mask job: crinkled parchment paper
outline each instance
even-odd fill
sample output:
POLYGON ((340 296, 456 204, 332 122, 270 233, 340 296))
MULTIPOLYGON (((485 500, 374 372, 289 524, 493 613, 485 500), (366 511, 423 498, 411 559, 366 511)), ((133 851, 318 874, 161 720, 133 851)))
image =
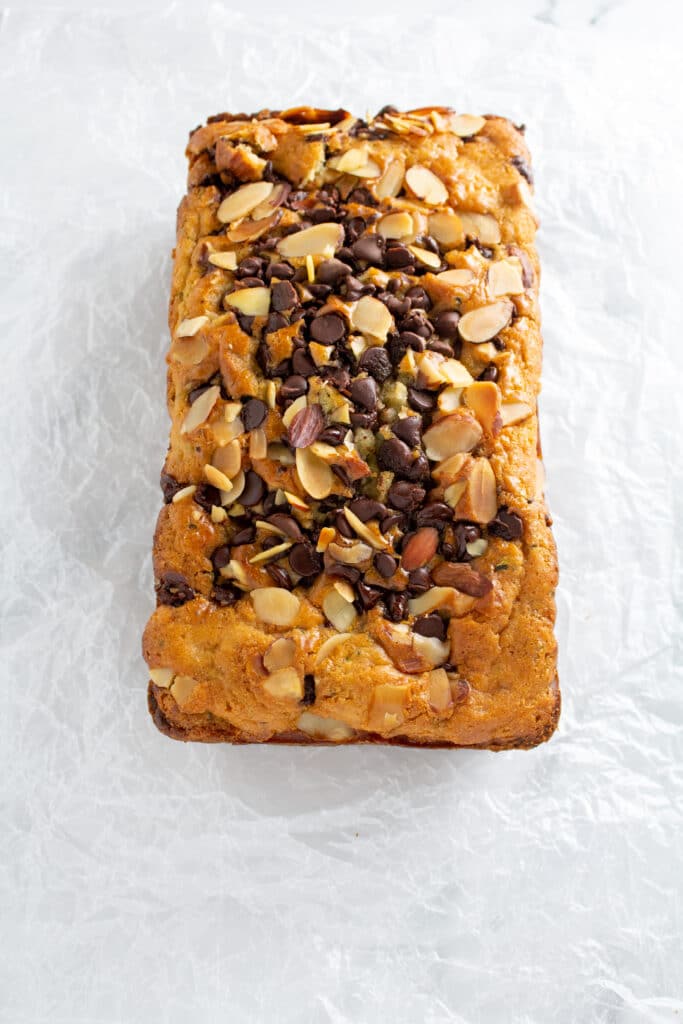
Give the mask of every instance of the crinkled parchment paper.
POLYGON ((0 935, 0 1019, 9 1024, 438 1023, 683 1021, 682 865, 681 470, 681 135, 680 8, 665 3, 550 0, 412 5, 178 5, 160 8, 129 2, 107 12, 92 4, 37 7, 16 2, 0 16, 2 456, 0 935), (151 545, 167 431, 164 392, 165 317, 176 205, 184 189, 186 132, 210 113, 304 102, 355 109, 451 102, 457 109, 501 113, 526 122, 537 174, 546 351, 541 427, 562 569, 558 626, 565 711, 556 738, 533 753, 428 752, 373 749, 238 749, 176 745, 157 733, 147 715, 139 635, 152 605, 151 545))

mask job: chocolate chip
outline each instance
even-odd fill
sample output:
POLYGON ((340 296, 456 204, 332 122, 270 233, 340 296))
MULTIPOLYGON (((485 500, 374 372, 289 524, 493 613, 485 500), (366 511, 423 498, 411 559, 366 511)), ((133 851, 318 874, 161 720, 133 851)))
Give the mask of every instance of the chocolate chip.
POLYGON ((267 406, 262 400, 255 398, 251 398, 242 406, 241 419, 245 430, 249 431, 258 427, 262 424, 266 417, 268 410, 267 406))
POLYGON ((348 539, 354 539, 355 535, 346 518, 342 510, 336 512, 334 521, 337 531, 344 537, 348 539))
POLYGON ((277 278, 281 281, 290 281, 294 276, 295 270, 289 263, 282 261, 276 261, 268 265, 265 270, 264 275, 266 282, 270 283, 273 278, 277 278))
POLYGON ((385 596, 385 605, 387 613, 387 617, 394 622, 399 622, 407 616, 408 606, 408 600, 406 594, 395 592, 391 592, 385 596))
POLYGON ((317 224, 334 221, 337 217, 337 212, 332 206, 324 206, 318 207, 310 212, 310 219, 313 224, 317 224))
POLYGON ((396 437, 403 441, 412 448, 416 448, 420 445, 422 424, 420 417, 410 416, 395 421, 392 425, 392 430, 396 437))
POLYGON ((229 607, 235 604, 239 599, 241 593, 230 585, 222 584, 216 584, 212 590, 211 599, 218 605, 222 607, 229 607))
POLYGON ((404 442, 395 437, 383 441, 377 451, 377 460, 379 468, 406 475, 410 473, 413 463, 413 458, 411 450, 404 442))
POLYGON ((368 293, 366 286, 364 284, 354 277, 349 277, 345 279, 343 287, 343 294, 347 301, 356 301, 364 295, 368 293))
POLYGON ((412 387, 408 387, 408 403, 411 408, 416 411, 424 414, 430 412, 435 408, 436 402, 436 396, 429 392, 412 387))
POLYGON ((346 246, 351 246, 362 234, 366 227, 366 223, 363 217, 356 216, 348 218, 345 222, 345 242, 346 246))
POLYGON ((441 527, 443 524, 451 522, 453 518, 453 511, 451 507, 445 503, 441 502, 431 502, 419 510, 416 517, 417 526, 432 526, 441 527))
POLYGON ((359 238, 351 246, 354 257, 380 267, 383 262, 383 249, 381 236, 374 234, 370 234, 359 238))
POLYGON ((311 705, 315 703, 316 697, 316 688, 315 679, 312 674, 309 673, 304 675, 304 693, 300 703, 304 705, 311 705))
POLYGON ((264 330, 266 334, 272 333, 285 327, 288 326, 288 319, 281 313, 275 312, 271 312, 267 319, 264 330))
POLYGON ((288 436, 289 444, 294 448, 307 448, 317 439, 324 426, 324 418, 320 404, 315 403, 306 406, 295 415, 289 427, 288 436))
POLYGON ((440 337, 451 340, 456 340, 458 337, 458 325, 460 318, 460 314, 455 311, 446 311, 439 314, 434 323, 435 329, 440 337))
POLYGON ((255 257, 247 257, 239 263, 236 272, 236 276, 240 279, 254 277, 258 277, 263 273, 264 262, 261 258, 255 257))
POLYGON ((156 589, 158 604, 178 607, 194 598, 195 593, 184 576, 176 571, 168 571, 161 576, 156 589))
POLYGON ((426 496, 426 491, 421 487, 416 484, 405 481, 398 480, 393 482, 387 494, 387 501, 390 506, 401 511, 412 511, 420 506, 426 496))
POLYGON ((433 637, 443 641, 446 639, 446 624, 437 613, 432 613, 418 618, 413 624, 412 628, 415 633, 427 637, 433 637))
POLYGON ((493 382, 497 381, 499 374, 498 368, 495 364, 491 363, 480 374, 477 379, 480 381, 491 381, 493 382))
POLYGON ((401 532, 405 531, 408 527, 409 519, 407 514, 402 512, 392 512, 383 518, 380 524, 380 529, 383 534, 388 535, 394 528, 401 532))
POLYGON ((320 373, 324 380, 328 381, 338 390, 343 392, 348 389, 350 382, 350 375, 348 370, 344 367, 338 367, 329 365, 320 369, 320 373))
POLYGON ((335 314, 324 314, 313 319, 310 325, 310 335, 317 342, 328 345, 335 344, 344 337, 346 329, 344 320, 339 316, 335 314))
POLYGON ((347 429, 343 424, 331 424, 322 431, 318 436, 318 440, 333 446, 338 446, 343 442, 347 429))
POLYGON ((266 565, 266 571, 277 586, 290 590, 291 590, 293 585, 290 577, 286 570, 280 566, 273 564, 266 565))
POLYGON ((405 269, 413 265, 414 261, 414 257, 406 247, 400 243, 393 242, 385 249, 384 260, 387 268, 392 270, 405 269))
MULTIPOLYGON (((254 541, 256 533, 255 526, 249 525, 239 530, 232 538, 231 543, 235 546, 250 544, 254 541)), ((219 567, 214 560, 214 564, 218 569, 219 567)))
POLYGON ((472 244, 481 254, 485 258, 490 260, 493 259, 494 254, 494 250, 489 247, 484 245, 477 240, 474 240, 472 244))
POLYGON ((256 277, 245 277, 239 281, 240 288, 248 288, 261 287, 263 286, 263 282, 260 278, 256 277))
POLYGON ((298 523, 292 516, 282 512, 276 512, 269 515, 267 521, 277 528, 288 537, 294 540, 303 540, 303 535, 298 523))
POLYGON ((431 323, 423 311, 415 309, 411 311, 408 315, 404 317, 400 324, 400 332, 409 331, 415 333, 426 339, 430 338, 434 334, 434 329, 431 323))
POLYGON ((308 387, 305 377, 298 375, 290 375, 281 386, 278 393, 279 398, 284 401, 294 400, 307 392, 308 387))
POLYGON ((453 348, 450 342, 444 339, 437 338, 429 341, 427 348, 431 351, 437 352, 447 358, 453 358, 454 354, 453 348))
POLYGON ((299 348, 294 351, 292 358, 292 369, 295 374, 305 377, 316 375, 318 371, 316 365, 310 355, 303 348, 299 348))
POLYGON ((199 484, 192 497, 195 502, 210 515, 213 505, 220 506, 221 502, 220 493, 218 489, 208 484, 199 484))
POLYGON ((322 300, 326 299, 332 292, 332 287, 324 284, 308 283, 307 287, 309 292, 314 298, 322 300))
POLYGON ((338 259, 333 258, 320 263, 316 272, 316 281, 326 285, 334 286, 341 280, 351 274, 351 268, 345 263, 338 259))
POLYGON ((392 369, 390 359, 383 347, 379 346, 374 346, 365 350, 359 361, 359 369, 364 371, 380 383, 386 381, 391 375, 392 369))
POLYGON ((360 571, 353 566, 341 563, 332 563, 326 567, 327 576, 330 576, 342 578, 353 584, 357 583, 360 578, 360 571))
MULTIPOLYGON (((215 570, 218 571, 226 565, 228 564, 232 556, 230 545, 225 544, 220 546, 214 550, 211 556, 212 563, 215 570)), ((232 543, 235 543, 234 537, 232 543)))
POLYGON ((185 486, 178 482, 172 475, 162 472, 160 478, 160 484, 165 504, 170 503, 177 492, 185 486))
POLYGON ((298 293, 294 287, 287 279, 283 281, 279 281, 271 286, 271 307, 273 311, 280 312, 289 309, 295 306, 299 303, 298 293))
POLYGON ((314 575, 320 572, 321 568, 321 560, 319 555, 310 543, 301 542, 294 545, 288 553, 288 559, 292 570, 301 576, 306 577, 314 575))
POLYGON ((377 571, 383 578, 387 579, 394 575, 397 568, 397 560, 387 552, 380 552, 375 556, 374 565, 377 571))
POLYGON ((376 606, 382 595, 382 591, 367 584, 363 581, 358 580, 356 588, 361 606, 366 611, 371 609, 376 606))
POLYGON ((386 509, 384 505, 377 500, 366 497, 362 497, 352 501, 349 505, 349 509, 364 523, 374 518, 380 518, 386 513, 386 509))
POLYGON ((410 572, 408 586, 411 593, 420 595, 430 589, 432 585, 432 581, 428 570, 424 568, 419 568, 410 572))
POLYGON ((354 203, 361 205, 374 207, 378 205, 378 201, 366 187, 357 187, 351 192, 347 198, 347 204, 354 203))
POLYGON ((432 303, 425 289, 420 286, 413 286, 406 291, 405 295, 410 301, 411 309, 419 309, 427 311, 431 308, 432 303))
POLYGON ((378 392, 376 381, 371 377, 355 379, 350 387, 350 396, 353 402, 368 410, 374 410, 377 404, 378 392))
POLYGON ((236 319, 242 331, 250 336, 251 333, 255 317, 244 314, 240 312, 236 312, 236 319))
POLYGON ((505 506, 501 506, 493 520, 488 525, 489 533, 496 535, 507 541, 517 540, 522 538, 523 534, 523 521, 519 515, 505 506))
MULTIPOLYGON (((393 367, 398 367, 405 354, 408 346, 403 342, 398 334, 393 334, 389 336, 386 349, 393 367)), ((369 350, 374 352, 374 349, 369 350)))
POLYGON ((258 474, 252 470, 248 470, 245 476, 245 485, 239 500, 242 505, 249 507, 256 505, 262 500, 266 493, 266 484, 258 474))
POLYGON ((395 295, 389 294, 386 298, 382 297, 382 299, 389 311, 397 320, 406 315, 410 309, 410 300, 406 298, 400 298, 395 295))
POLYGON ((510 162, 528 182, 532 187, 534 182, 533 173, 530 166, 524 158, 520 156, 513 156, 510 162))

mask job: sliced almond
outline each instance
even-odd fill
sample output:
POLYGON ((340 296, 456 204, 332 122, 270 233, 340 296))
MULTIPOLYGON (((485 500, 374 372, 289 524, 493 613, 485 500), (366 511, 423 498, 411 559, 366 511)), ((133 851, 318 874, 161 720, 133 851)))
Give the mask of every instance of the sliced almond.
POLYGON ((458 114, 450 119, 450 126, 452 131, 457 135, 463 138, 467 138, 476 135, 486 123, 485 118, 477 115, 465 114, 458 114))
POLYGON ((488 548, 488 540, 482 537, 467 543, 466 546, 467 552, 471 557, 476 558, 485 554, 488 548))
POLYGON ((467 486, 467 480, 461 480, 453 483, 446 487, 444 491, 444 501, 451 507, 455 509, 467 486))
POLYGON ((429 234, 434 237, 443 249, 447 250, 464 245, 465 238, 464 231, 460 217, 452 211, 444 211, 429 215, 429 234))
POLYGON ((265 667, 268 672, 274 672, 280 669, 289 667, 293 665, 295 660, 297 648, 296 642, 292 638, 286 637, 281 637, 274 641, 263 654, 263 662, 265 667))
POLYGON ((442 668, 438 668, 433 670, 429 673, 428 680, 428 696, 430 707, 438 713, 445 711, 453 705, 453 700, 450 685, 450 681, 446 671, 442 668))
POLYGON ((527 403, 519 401, 507 402, 501 405, 501 413, 502 425, 505 427, 521 422, 533 414, 533 408, 527 403))
POLYGON ((223 491, 230 491, 232 487, 232 482, 227 476, 211 464, 204 465, 204 474, 208 482, 213 486, 223 491))
POLYGON ((376 685, 373 691, 368 720, 368 728, 374 731, 388 731, 402 724, 404 720, 404 711, 410 696, 410 686, 387 683, 376 685))
POLYGON ((251 591, 249 595, 252 600, 256 616, 263 622, 268 624, 282 627, 291 626, 295 621, 300 609, 300 599, 294 594, 280 587, 263 587, 251 591))
POLYGON ((210 515, 212 522, 219 524, 225 522, 228 518, 226 510, 222 507, 217 505, 212 505, 210 515))
POLYGON ((334 170, 337 170, 344 173, 352 173, 358 168, 363 166, 368 160, 368 145, 361 145, 352 148, 341 154, 332 158, 327 161, 327 166, 334 170))
POLYGON ((287 258, 302 258, 308 255, 322 255, 330 251, 332 255, 343 243, 344 235, 344 229, 342 225, 331 222, 325 222, 281 238, 277 244, 277 248, 281 255, 287 258))
POLYGON ((209 317, 205 315, 201 315, 196 317, 183 319, 178 325, 175 331, 175 338, 185 338, 192 337, 197 334, 199 330, 209 322, 209 317))
POLYGON ((444 271, 437 275, 437 281, 460 288, 467 287, 473 284, 475 280, 475 274, 470 270, 466 268, 457 268, 444 271))
POLYGON ((328 657, 330 657, 334 650, 342 644, 346 640, 352 637, 353 633, 336 633, 325 640, 316 653, 315 660, 315 666, 319 665, 328 657))
POLYGON ((467 237, 475 239, 486 245, 495 245, 500 243, 501 239, 500 227, 495 217, 490 214, 485 214, 459 211, 458 215, 461 221, 464 232, 467 237))
POLYGON ((203 361, 209 351, 209 346, 207 340, 201 336, 199 337, 192 337, 187 340, 181 340, 173 344, 170 352, 170 356, 173 361, 185 366, 192 366, 197 365, 203 361))
POLYGON ((336 422, 344 424, 350 424, 350 403, 344 399, 338 407, 332 411, 329 417, 330 422, 336 422))
POLYGON ((307 398, 305 394, 295 399, 286 409, 282 417, 283 424, 288 429, 299 412, 306 408, 307 404, 307 398))
POLYGON ((226 251, 224 252, 218 252, 210 254, 208 258, 209 263, 219 268, 234 271, 237 266, 237 262, 236 253, 231 251, 226 251))
POLYGON ((521 266, 518 260, 497 260, 490 265, 487 276, 487 283, 490 294, 494 297, 519 294, 524 292, 523 274, 521 266))
POLYGON ((212 459, 212 465, 223 474, 231 481, 237 474, 241 467, 242 454, 240 444, 238 440, 233 440, 228 444, 215 450, 212 459))
POLYGON ((496 383, 491 381, 476 381, 464 390, 464 399, 466 404, 475 414, 485 431, 493 435, 498 433, 501 425, 500 408, 500 392, 496 383))
POLYGON ((246 315, 255 316, 267 316, 270 308, 271 288, 265 287, 248 288, 238 289, 226 295, 226 300, 230 305, 246 315))
POLYGON ((287 541, 273 547, 260 552, 249 559, 249 564, 256 565, 265 564, 277 559, 292 547, 293 541, 287 541))
POLYGON ((241 495, 245 486, 245 474, 241 469, 232 481, 228 481, 232 486, 228 489, 221 489, 221 502, 222 506, 228 506, 234 504, 241 495))
POLYGON ((370 546, 376 550, 385 550, 390 544, 377 528, 373 530, 372 526, 362 522, 356 514, 346 505, 343 510, 348 523, 357 535, 367 542, 370 546))
POLYGON ((461 337, 466 341, 478 344, 489 341, 496 336, 509 325, 514 309, 513 303, 504 299, 494 303, 477 308, 463 315, 459 321, 458 328, 461 337))
POLYGON ((188 485, 175 493, 172 499, 172 503, 176 504, 195 493, 196 489, 196 485, 188 485))
POLYGON ((409 213, 402 211, 389 214, 381 219, 378 225, 378 233, 385 238, 396 239, 411 237, 414 235, 415 227, 413 219, 409 213))
POLYGON ((334 476, 329 466, 308 448, 296 448, 296 469, 301 485, 307 494, 318 501, 327 497, 332 492, 334 485, 334 476))
POLYGON ((447 381, 451 386, 456 388, 469 386, 472 382, 472 377, 468 370, 459 360, 447 358, 440 364, 440 369, 443 380, 447 381))
POLYGON ((450 656, 450 643, 447 641, 441 641, 435 637, 429 637, 413 634, 413 650, 431 667, 437 667, 444 664, 450 656))
POLYGON ((212 424, 212 431, 216 442, 220 445, 225 445, 241 436, 244 432, 242 421, 239 417, 229 422, 223 421, 217 421, 212 424))
POLYGON ((211 386, 197 398, 190 408, 185 418, 181 427, 181 433, 186 434, 191 433, 204 423, 210 415, 220 395, 220 386, 211 386))
POLYGON ((273 190, 273 183, 265 181, 257 181, 242 186, 223 200, 220 205, 217 212, 218 220, 222 223, 230 223, 246 216, 260 204, 268 198, 273 190))
POLYGON ((172 669, 166 668, 154 668, 148 670, 149 677, 156 686, 166 689, 170 687, 174 677, 174 673, 172 669))
MULTIPOLYGON (((468 481, 468 487, 463 501, 467 502, 466 509, 467 517, 480 524, 486 524, 492 520, 496 514, 497 508, 497 492, 495 475, 489 462, 483 458, 478 458, 474 462, 468 481)), ((459 507, 462 508, 462 500, 459 507)))
POLYGON ((432 475, 441 482, 447 481, 454 482, 468 464, 471 457, 465 453, 458 453, 445 459, 432 469, 432 475))
POLYGON ((354 565, 361 565, 364 563, 370 563, 373 555, 373 549, 368 545, 359 542, 350 546, 345 547, 331 540, 324 548, 335 561, 345 564, 354 565))
POLYGON ((442 181, 430 170, 422 165, 416 164, 409 168, 406 173, 406 182, 415 196, 430 205, 434 206, 446 203, 448 199, 448 192, 442 181))
POLYGON ((425 451, 429 459, 440 462, 453 454, 471 451, 481 440, 483 433, 482 428, 474 416, 463 411, 462 413, 449 415, 439 420, 423 434, 423 442, 425 451))
POLYGON ((405 169, 403 158, 390 161, 385 168, 383 175, 375 185, 374 188, 375 195, 380 199, 398 196, 403 184, 405 169))
POLYGON ((261 427, 253 429, 250 434, 249 443, 249 455, 252 460, 266 459, 268 447, 267 436, 265 430, 261 427))
POLYGON ((378 339, 384 341, 393 325, 393 318, 384 303, 372 296, 362 296, 355 304, 351 313, 351 323, 353 328, 378 339))
POLYGON ((304 691, 302 678, 294 667, 283 667, 273 672, 264 680, 263 687, 266 692, 277 699, 290 699, 301 700, 304 691))
POLYGON ((444 413, 453 413, 461 404, 461 400, 463 389, 462 387, 449 386, 440 392, 438 396, 437 403, 439 410, 444 413))
POLYGON ((475 599, 458 591, 456 588, 448 586, 434 586, 423 594, 409 601, 409 614, 416 616, 426 614, 440 609, 456 616, 464 614, 474 606, 475 599))
POLYGON ((297 721, 297 728, 306 734, 314 738, 335 742, 341 742, 352 739, 356 735, 356 731, 347 724, 332 718, 327 718, 305 711, 299 717, 297 721))
POLYGON ((333 588, 325 596, 322 603, 322 608, 325 615, 334 628, 341 632, 347 632, 357 618, 357 614, 353 605, 342 596, 337 589, 333 588))
POLYGON ((433 270, 438 269, 441 265, 441 260, 439 255, 421 247, 413 245, 408 245, 409 250, 420 263, 433 270))
POLYGON ((183 675, 176 675, 170 689, 171 694, 178 705, 182 707, 190 700, 198 684, 196 680, 192 677, 183 675))
POLYGON ((276 225, 281 218, 281 211, 277 210, 266 217, 256 220, 245 220, 231 227, 227 233, 227 237, 231 242, 238 243, 242 243, 249 240, 254 240, 260 237, 276 225))
POLYGON ((304 499, 290 491, 284 489, 283 494, 286 500, 292 507, 302 511, 309 511, 310 507, 304 499))

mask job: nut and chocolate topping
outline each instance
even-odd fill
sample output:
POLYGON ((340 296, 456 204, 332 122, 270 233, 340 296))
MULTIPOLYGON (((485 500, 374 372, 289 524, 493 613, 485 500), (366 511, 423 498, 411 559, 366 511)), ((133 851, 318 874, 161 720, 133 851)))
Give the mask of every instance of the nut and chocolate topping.
MULTIPOLYGON (((320 735, 331 691, 321 666, 350 657, 345 637, 357 637, 374 665, 400 675, 376 684, 365 721, 339 722, 328 733, 346 741, 365 729, 387 736, 422 712, 411 704, 410 680, 422 679, 426 714, 446 720, 470 701, 473 687, 461 678, 461 660, 473 673, 469 624, 501 632, 523 581, 525 554, 536 529, 528 524, 543 503, 511 456, 518 436, 535 445, 536 353, 538 344, 537 265, 532 243, 536 222, 530 202, 531 173, 526 145, 510 122, 434 107, 405 112, 387 106, 368 123, 342 111, 304 109, 212 118, 189 137, 189 192, 181 207, 171 317, 173 339, 169 355, 169 399, 174 429, 161 483, 165 502, 154 550, 159 614, 196 616, 197 630, 243 630, 244 651, 235 654, 253 701, 249 728, 257 735, 265 706, 278 708, 281 733, 320 735), (314 665, 311 654, 340 637, 314 665), (315 702, 316 715, 300 709, 315 702)), ((183 666, 177 678, 188 678, 183 707, 216 715, 216 677, 183 666)), ((241 701, 231 692, 227 709, 241 701)))

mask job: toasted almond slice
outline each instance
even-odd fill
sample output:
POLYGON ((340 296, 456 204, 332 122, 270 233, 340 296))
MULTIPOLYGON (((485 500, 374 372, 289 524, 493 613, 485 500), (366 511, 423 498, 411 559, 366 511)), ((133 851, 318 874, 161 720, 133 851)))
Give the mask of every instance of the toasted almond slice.
POLYGON ((335 529, 331 527, 323 527, 320 532, 316 548, 317 552, 322 553, 326 551, 329 545, 333 542, 336 535, 335 529))
POLYGON ((494 303, 477 308, 463 315, 459 321, 458 328, 460 335, 464 340, 477 344, 491 340, 509 325, 514 309, 512 302, 505 300, 500 300, 494 303))
POLYGON ((219 524, 226 521, 228 517, 225 509, 217 505, 213 505, 211 508, 211 518, 212 522, 219 524))
POLYGON ((286 500, 292 507, 302 511, 308 511, 310 508, 306 501, 299 496, 287 490, 283 490, 283 494, 286 500))
POLYGON ((257 618, 268 624, 282 627, 291 626, 294 622, 299 612, 300 606, 300 599, 294 594, 280 587, 263 587, 251 591, 249 596, 251 597, 257 618))
POLYGON ((230 305, 246 315, 255 316, 267 316, 270 308, 270 287, 254 287, 238 289, 228 294, 225 299, 230 305))
POLYGON ((440 609, 446 610, 457 615, 465 614, 473 605, 475 599, 462 593, 453 587, 443 586, 434 586, 423 594, 409 601, 408 606, 410 615, 419 616, 440 609), (468 598, 464 601, 460 599, 468 598))
POLYGON ((273 190, 273 182, 257 181, 242 186, 223 200, 220 205, 217 212, 218 220, 222 223, 230 223, 246 216, 260 204, 268 198, 273 190))
POLYGON ((212 457, 212 465, 223 474, 231 481, 237 474, 241 467, 242 454, 240 444, 238 440, 231 440, 227 445, 217 448, 212 457))
POLYGON ((449 479, 454 482, 467 463, 470 457, 465 453, 458 453, 447 458, 432 469, 432 474, 438 481, 445 481, 449 479))
POLYGON ((408 245, 409 250, 419 262, 433 270, 439 269, 442 261, 438 255, 428 250, 418 246, 412 245, 408 245))
POLYGON ((297 647, 296 642, 290 637, 281 637, 274 641, 263 654, 263 662, 265 667, 268 672, 274 672, 280 669, 289 667, 293 665, 295 660, 297 647))
POLYGON ((217 421, 212 424, 212 431, 216 442, 220 445, 226 445, 235 439, 241 436, 244 432, 242 421, 239 417, 229 422, 223 421, 217 421))
POLYGON ((448 659, 450 655, 450 643, 447 641, 441 641, 435 637, 426 637, 419 634, 413 634, 413 646, 415 651, 423 658, 426 663, 432 667, 437 667, 444 664, 448 659))
POLYGON ((277 559, 292 547, 293 541, 287 541, 260 552, 249 559, 249 564, 259 565, 264 564, 277 559))
POLYGON ((453 387, 459 388, 468 386, 472 383, 472 379, 471 375, 463 363, 456 359, 446 358, 440 365, 441 378, 446 381, 453 387))
POLYGON ((373 548, 361 542, 345 547, 331 540, 324 548, 335 561, 345 564, 355 565, 359 565, 363 563, 368 563, 372 560, 373 552, 373 548))
POLYGON ((460 480, 446 487, 444 491, 444 501, 451 507, 455 509, 467 486, 467 480, 460 480))
POLYGON ((209 317, 205 315, 201 315, 196 317, 183 319, 178 325, 175 331, 175 338, 183 338, 194 337, 202 327, 204 327, 209 321, 209 317))
POLYGON ((464 114, 458 114, 451 118, 450 123, 450 127, 455 134, 463 138, 467 138, 476 135, 486 123, 486 119, 478 115, 464 114))
POLYGON ((335 251, 343 244, 344 230, 342 225, 331 222, 325 222, 284 237, 277 244, 277 248, 281 255, 287 258, 302 258, 308 255, 321 255, 330 250, 335 251))
POLYGON ((438 668, 433 670, 429 673, 428 680, 428 696, 430 707, 438 713, 445 711, 453 705, 453 700, 450 685, 450 681, 446 672, 443 668, 438 668))
POLYGON ((501 413, 502 423, 504 427, 516 424, 528 418, 533 412, 533 408, 525 402, 517 401, 503 403, 501 407, 501 413))
POLYGON ((381 168, 373 159, 369 159, 362 165, 350 172, 353 176, 368 179, 378 178, 381 174, 381 168))
POLYGON ((263 686, 267 693, 278 699, 291 699, 300 700, 303 696, 303 680, 295 668, 291 667, 283 667, 271 673, 264 681, 263 686))
POLYGON ((306 408, 307 404, 307 396, 304 394, 295 399, 286 409, 282 417, 283 424, 288 429, 299 412, 306 408))
POLYGON ((333 651, 345 641, 354 635, 347 632, 334 634, 325 640, 316 653, 315 660, 315 666, 319 665, 328 657, 333 653, 333 651))
POLYGON ((250 434, 249 454, 252 460, 262 459, 266 457, 268 448, 267 436, 263 427, 259 427, 252 430, 250 434))
POLYGON ((267 217, 270 214, 277 208, 281 206, 289 193, 289 187, 282 183, 277 183, 268 197, 254 209, 251 213, 252 218, 256 220, 267 217))
POLYGON ((170 356, 173 361, 185 366, 192 366, 197 365, 203 361, 209 351, 209 344, 203 336, 193 337, 187 340, 181 340, 173 344, 170 352, 170 356))
POLYGON ((174 673, 172 669, 166 668, 151 668, 148 672, 150 678, 153 683, 160 688, 166 689, 170 687, 174 677, 174 673))
POLYGON ((210 254, 208 258, 209 263, 219 268, 234 271, 237 266, 237 262, 236 253, 231 251, 226 251, 224 252, 218 252, 210 254))
POLYGON ((482 537, 467 543, 466 548, 469 555, 474 558, 482 556, 488 550, 488 540, 482 537))
POLYGON ((195 493, 196 489, 196 485, 188 485, 175 493, 172 499, 172 503, 176 504, 195 493))
POLYGON ((181 433, 186 434, 191 433, 204 423, 210 415, 220 395, 220 386, 211 386, 197 398, 190 408, 185 418, 181 427, 181 433))
POLYGON ((404 710, 410 696, 410 686, 390 683, 384 683, 374 686, 368 719, 368 727, 374 731, 389 731, 403 723, 404 719, 404 710))
POLYGON ((208 482, 213 486, 223 491, 230 491, 232 488, 232 482, 228 477, 214 466, 207 463, 204 467, 204 474, 208 482))
POLYGON ((490 214, 485 214, 459 211, 459 216, 466 236, 477 240, 486 245, 495 245, 500 243, 501 239, 500 226, 495 217, 490 214))
POLYGON ((228 489, 221 489, 221 505, 228 506, 234 504, 241 495, 245 486, 245 474, 241 469, 234 479, 230 482, 232 486, 228 489))
POLYGON ((448 199, 448 193, 444 184, 432 171, 420 164, 415 164, 406 171, 406 182, 415 196, 429 205, 436 206, 446 203, 448 199))
POLYGON ((190 699, 194 691, 198 684, 196 680, 190 676, 180 675, 176 675, 170 689, 171 694, 178 705, 182 708, 190 699))
POLYGON ((346 505, 343 510, 346 519, 354 532, 376 550, 385 550, 389 545, 388 540, 380 533, 378 529, 373 530, 371 527, 361 521, 357 515, 346 505))
POLYGON ((281 211, 277 210, 271 213, 266 217, 256 220, 251 219, 242 221, 229 229, 227 233, 227 237, 231 242, 238 243, 242 243, 249 240, 254 240, 258 238, 277 224, 281 218, 281 211))
POLYGON ((297 729, 314 738, 336 742, 341 742, 351 739, 356 735, 356 731, 347 724, 332 718, 325 718, 306 711, 299 716, 297 723, 297 729))
POLYGON ((439 393, 437 403, 439 410, 445 413, 453 413, 461 404, 461 400, 463 388, 459 387, 449 386, 439 393))
POLYGON ((447 416, 439 420, 424 433, 423 440, 425 451, 429 459, 440 462, 453 454, 471 451, 480 441, 483 435, 483 431, 479 423, 472 414, 462 413, 447 416))
POLYGON ((344 424, 350 424, 350 404, 345 399, 329 416, 330 422, 336 422, 344 424))
POLYGON ((241 403, 239 402, 230 401, 225 404, 223 412, 225 421, 228 423, 232 423, 241 413, 243 407, 241 403))
POLYGON ((500 392, 496 383, 491 381, 476 381, 464 390, 464 399, 467 406, 472 409, 485 431, 494 435, 499 432, 501 423, 500 412, 500 392))
POLYGON ((377 339, 384 341, 393 325, 393 318, 384 303, 372 296, 362 296, 355 304, 351 313, 351 323, 354 328, 377 339))
POLYGON ((523 275, 520 260, 499 260, 492 263, 489 268, 487 276, 487 283, 490 294, 494 297, 524 293, 523 275))
POLYGON ((264 399, 269 409, 274 409, 276 405, 277 389, 275 382, 272 380, 266 380, 264 387, 264 399))
POLYGON ((375 184, 374 189, 376 196, 380 199, 398 196, 403 184, 405 169, 404 160, 401 158, 393 160, 388 163, 380 180, 375 184))
POLYGON ((330 158, 327 162, 327 166, 332 169, 344 173, 355 173, 356 169, 362 167, 368 161, 368 147, 366 144, 357 146, 351 148, 342 154, 330 158))
POLYGON ((465 497, 469 517, 475 522, 485 524, 491 521, 495 516, 497 509, 496 479, 490 463, 485 458, 477 458, 474 462, 468 481, 468 485, 465 497))
POLYGON ((300 482, 306 493, 316 500, 321 500, 327 497, 332 492, 334 484, 334 476, 329 466, 308 448, 297 448, 295 453, 297 474, 300 482))
POLYGON ((385 238, 394 239, 404 238, 413 236, 415 231, 415 225, 412 217, 407 211, 402 211, 389 214, 382 218, 378 225, 378 233, 385 238))
POLYGON ((348 581, 336 577, 333 581, 333 587, 347 603, 352 604, 355 598, 355 594, 352 587, 348 581))
POLYGON ((355 621, 357 616, 354 606, 341 595, 338 590, 333 588, 325 596, 322 603, 322 608, 325 615, 331 624, 340 632, 344 632, 348 631, 355 621))
POLYGON ((437 281, 461 288, 467 287, 473 284, 475 280, 475 274, 470 270, 466 268, 457 268, 444 271, 437 275, 437 281))
POLYGON ((431 214, 429 218, 429 234, 436 239, 442 248, 446 250, 463 245, 465 240, 464 230, 460 217, 450 210, 431 214))

